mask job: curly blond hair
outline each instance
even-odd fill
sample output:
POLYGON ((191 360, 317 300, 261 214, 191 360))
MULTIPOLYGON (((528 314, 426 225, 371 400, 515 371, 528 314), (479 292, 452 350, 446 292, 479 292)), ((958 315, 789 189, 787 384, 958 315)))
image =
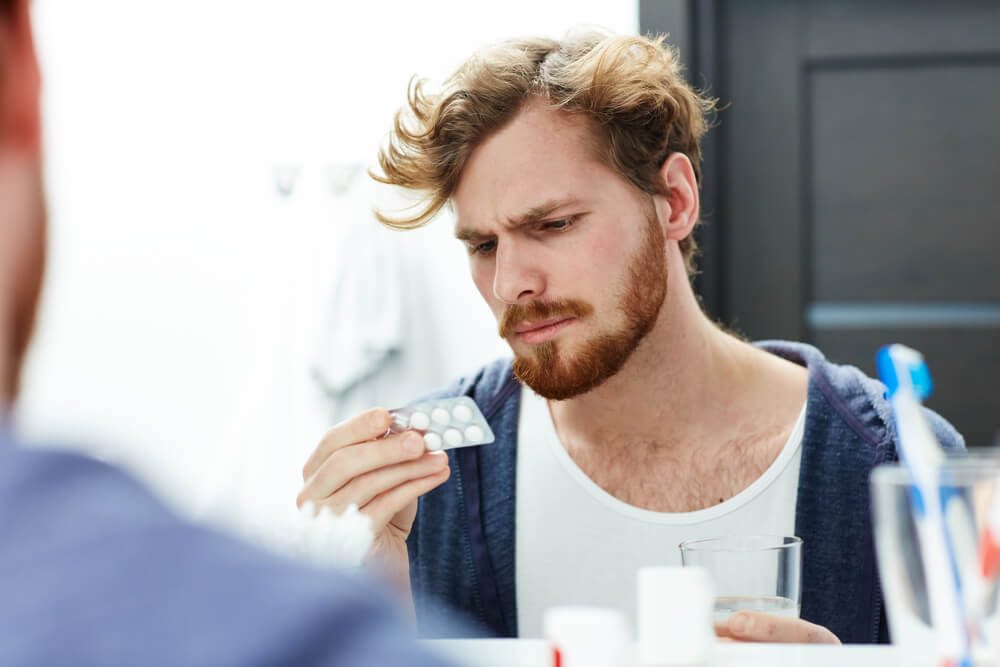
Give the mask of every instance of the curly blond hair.
MULTIPOLYGON (((598 156, 640 190, 648 194, 669 194, 658 170, 668 156, 676 151, 688 156, 700 184, 700 140, 708 129, 707 115, 715 109, 715 102, 686 83, 676 51, 664 43, 664 37, 619 36, 590 31, 567 35, 563 40, 528 38, 506 41, 477 52, 446 80, 439 92, 427 93, 425 80, 411 79, 405 106, 397 112, 389 139, 377 156, 382 173, 370 173, 376 181, 427 193, 412 216, 390 216, 376 209, 376 217, 387 226, 407 230, 426 224, 451 199, 469 155, 482 140, 508 123, 530 97, 545 100, 552 108, 585 116, 598 128, 598 156)), ((694 238, 690 235, 679 244, 690 274, 697 249, 694 238)))

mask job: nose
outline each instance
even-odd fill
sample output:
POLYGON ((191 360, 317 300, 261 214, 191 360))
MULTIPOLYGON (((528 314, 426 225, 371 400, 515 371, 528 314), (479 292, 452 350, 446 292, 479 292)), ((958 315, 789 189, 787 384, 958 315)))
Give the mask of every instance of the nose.
POLYGON ((544 277, 537 263, 533 262, 529 254, 524 249, 514 246, 508 243, 498 247, 496 253, 495 272, 493 284, 493 292, 495 297, 506 304, 511 305, 521 301, 530 300, 538 298, 544 290, 544 277))

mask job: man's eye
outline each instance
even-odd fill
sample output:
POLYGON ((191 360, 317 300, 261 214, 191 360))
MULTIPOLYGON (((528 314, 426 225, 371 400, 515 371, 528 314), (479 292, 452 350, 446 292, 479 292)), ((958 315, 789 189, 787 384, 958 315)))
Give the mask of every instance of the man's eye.
POLYGON ((491 240, 475 244, 469 244, 468 249, 471 254, 488 254, 494 251, 497 243, 496 240, 491 240))
POLYGON ((544 222, 541 226, 543 230, 561 231, 571 226, 573 222, 573 218, 564 218, 566 219, 561 219, 544 222))

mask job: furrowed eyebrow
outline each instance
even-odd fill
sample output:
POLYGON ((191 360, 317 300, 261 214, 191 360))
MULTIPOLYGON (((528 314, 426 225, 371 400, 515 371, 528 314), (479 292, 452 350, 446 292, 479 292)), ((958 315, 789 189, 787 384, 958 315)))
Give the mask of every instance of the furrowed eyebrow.
MULTIPOLYGON (((508 225, 511 229, 541 221, 558 209, 579 203, 575 198, 549 200, 531 208, 521 214, 508 218, 508 225)), ((469 241, 495 238, 495 234, 482 232, 470 229, 457 229, 454 236, 461 241, 469 241)))
POLYGON ((493 238, 494 235, 477 231, 475 230, 466 229, 462 230, 456 230, 455 234, 455 238, 464 242, 475 241, 493 238))
POLYGON ((563 199, 555 199, 544 202, 527 210, 526 212, 518 216, 514 216, 509 219, 510 225, 516 227, 540 221, 559 209, 576 203, 575 198, 567 198, 563 199))

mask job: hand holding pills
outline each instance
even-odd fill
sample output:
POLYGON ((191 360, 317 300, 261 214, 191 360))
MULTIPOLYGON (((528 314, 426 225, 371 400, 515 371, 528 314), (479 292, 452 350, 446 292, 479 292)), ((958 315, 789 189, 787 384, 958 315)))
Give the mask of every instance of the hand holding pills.
POLYGON ((299 507, 309 500, 319 507, 328 507, 338 515, 353 503, 371 520, 374 539, 371 555, 376 555, 391 570, 395 570, 402 588, 404 575, 408 590, 408 564, 405 540, 409 534, 417 509, 417 499, 446 481, 450 473, 447 455, 442 452, 428 452, 422 434, 411 430, 399 433, 389 433, 394 417, 388 410, 375 407, 337 425, 326 434, 303 467, 304 484, 297 498, 299 507))

